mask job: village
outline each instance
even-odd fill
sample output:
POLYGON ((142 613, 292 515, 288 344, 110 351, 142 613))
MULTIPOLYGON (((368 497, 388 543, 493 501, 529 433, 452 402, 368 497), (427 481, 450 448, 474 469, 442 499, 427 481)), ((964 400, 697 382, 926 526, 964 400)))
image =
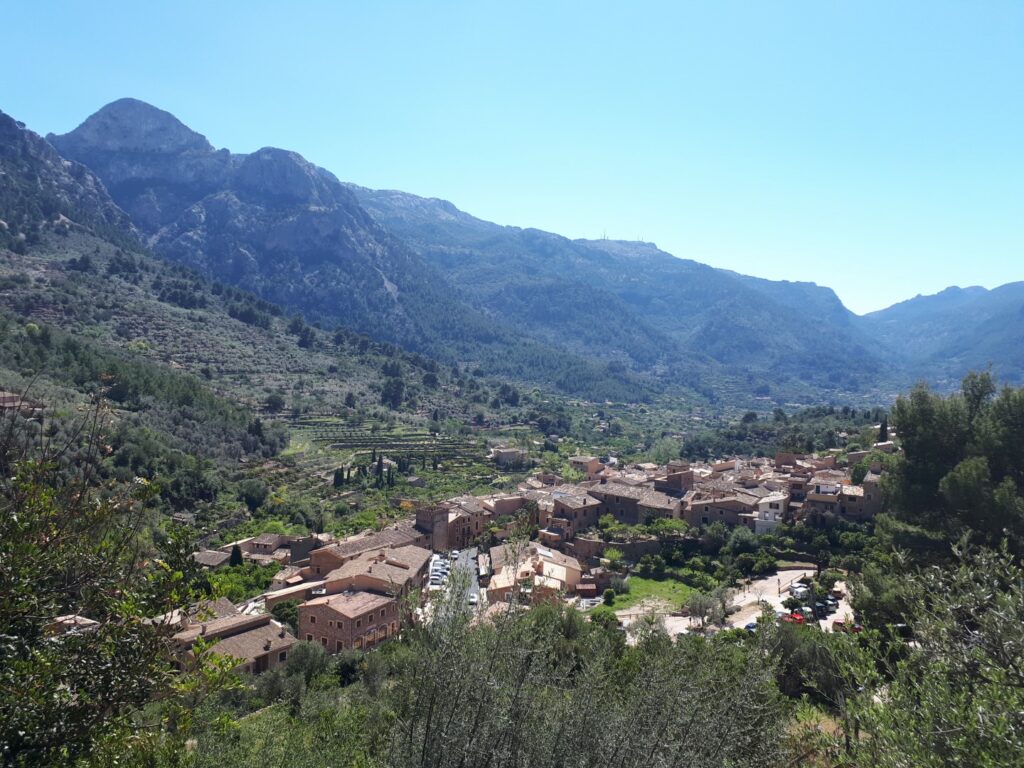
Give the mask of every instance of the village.
MULTIPOLYGON (((452 599, 477 619, 547 601, 563 601, 590 613, 614 611, 614 622, 627 634, 637 621, 655 619, 672 635, 688 632, 709 633, 731 628, 755 632, 760 616, 771 614, 779 621, 819 624, 826 631, 859 631, 838 572, 823 580, 819 562, 785 562, 744 553, 735 560, 744 568, 717 587, 711 576, 686 567, 694 582, 675 584, 688 598, 674 601, 662 594, 630 598, 630 583, 654 584, 669 560, 695 567, 707 560, 705 531, 748 542, 771 534, 784 524, 791 526, 822 518, 854 524, 869 521, 882 510, 882 462, 870 458, 898 450, 892 441, 842 456, 779 452, 772 458, 731 458, 713 462, 620 463, 612 456, 573 455, 568 462, 570 479, 537 469, 511 491, 482 496, 460 495, 438 503, 417 503, 412 516, 377 530, 338 539, 328 534, 294 536, 269 532, 193 553, 194 561, 204 569, 228 568, 243 561, 281 566, 265 592, 238 605, 221 598, 169 616, 179 654, 187 656, 197 641, 216 642, 216 652, 239 660, 239 670, 256 674, 286 663, 291 648, 299 642, 318 643, 329 653, 370 650, 395 637, 414 622, 430 621, 435 604, 452 599), (854 466, 869 464, 854 483, 854 466)), ((490 457, 497 465, 522 464, 526 457, 520 449, 497 446, 490 457)))

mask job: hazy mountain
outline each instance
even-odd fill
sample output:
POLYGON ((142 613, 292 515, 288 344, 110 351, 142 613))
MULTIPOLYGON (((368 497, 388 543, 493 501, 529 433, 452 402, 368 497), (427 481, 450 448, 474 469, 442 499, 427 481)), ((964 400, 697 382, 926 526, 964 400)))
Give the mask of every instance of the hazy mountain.
MULTIPOLYGON (((376 407, 393 368, 405 381, 399 410, 429 414, 435 411, 467 421, 477 412, 495 413, 499 410, 463 397, 448 368, 422 355, 407 353, 355 333, 319 331, 291 320, 280 308, 242 290, 212 282, 185 267, 147 253, 124 211, 116 206, 97 177, 83 166, 61 158, 49 143, 0 112, 0 218, 7 223, 6 231, 20 246, 14 251, 0 245, 0 389, 19 391, 30 385, 48 398, 72 399, 103 384, 114 407, 125 413, 145 414, 146 425, 170 434, 176 446, 198 452, 217 443, 223 424, 202 424, 204 403, 213 397, 258 410, 271 393, 286 394, 288 407, 307 405, 319 411, 341 412, 348 395, 361 407, 376 407), (178 393, 183 412, 173 411, 164 401, 178 393), (43 330, 29 334, 24 329, 29 321, 43 330), (124 380, 106 378, 109 371, 120 371, 124 380)), ((485 387, 488 382, 479 376, 473 383, 485 387)))
POLYGON ((168 113, 130 98, 106 106, 69 134, 48 138, 60 152, 91 167, 105 182, 112 195, 131 216, 154 249, 209 276, 256 291, 268 299, 302 311, 311 319, 339 320, 349 327, 408 343, 434 329, 430 313, 424 312, 424 301, 452 301, 447 283, 364 212, 351 193, 332 175, 288 151, 266 148, 249 155, 233 155, 226 150, 215 150, 206 139, 168 113))
POLYGON ((353 187, 362 205, 477 302, 493 308, 502 318, 548 337, 572 336, 591 348, 612 345, 642 364, 683 360, 690 365, 718 364, 734 371, 752 374, 770 387, 793 379, 822 388, 856 391, 872 386, 884 370, 885 355, 874 349, 832 290, 805 283, 782 283, 752 278, 673 256, 648 243, 575 240, 536 230, 501 226, 473 218, 446 202, 402 193, 353 187), (589 338, 594 312, 607 312, 601 339, 589 338), (552 303, 547 312, 535 311, 530 298, 552 303))
POLYGON ((106 184, 114 199, 132 216, 150 246, 161 255, 192 267, 208 277, 245 288, 313 321, 343 326, 449 360, 483 365, 488 371, 553 385, 576 393, 619 398, 645 393, 646 385, 623 372, 607 370, 604 363, 569 354, 562 344, 521 336, 494 319, 488 309, 470 306, 455 287, 402 241, 395 237, 362 208, 351 190, 327 171, 311 164, 294 152, 269 147, 245 156, 214 149, 204 137, 180 123, 173 115, 131 98, 109 104, 68 134, 47 137, 64 154, 91 167, 106 184))
POLYGON ((473 217, 448 202, 395 191, 377 191, 346 184, 292 152, 269 147, 245 156, 218 149, 168 113, 128 98, 104 107, 71 133, 48 138, 63 154, 93 169, 154 250, 209 276, 250 290, 314 321, 339 324, 440 357, 598 397, 626 397, 667 387, 695 388, 707 395, 751 393, 775 397, 884 398, 920 376, 946 386, 969 368, 993 362, 1000 374, 1012 380, 1021 376, 1019 304, 1012 286, 990 292, 967 291, 913 300, 862 318, 850 313, 831 289, 806 282, 770 281, 675 257, 649 243, 575 240, 533 229, 502 226, 473 217))
POLYGON ((977 286, 965 288, 952 287, 934 295, 916 297, 857 319, 862 327, 895 352, 913 377, 945 386, 954 385, 967 369, 981 370, 990 366, 1001 381, 1019 384, 1024 380, 1024 282, 1014 282, 989 290, 977 286))

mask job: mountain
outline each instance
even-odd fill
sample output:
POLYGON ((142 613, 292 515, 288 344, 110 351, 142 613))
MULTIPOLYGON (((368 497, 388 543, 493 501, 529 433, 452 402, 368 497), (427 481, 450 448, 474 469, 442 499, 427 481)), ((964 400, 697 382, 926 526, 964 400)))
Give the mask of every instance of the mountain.
POLYGON ((61 153, 90 167, 102 178, 114 199, 128 212, 153 249, 208 276, 255 291, 267 299, 301 311, 311 320, 340 321, 349 327, 408 344, 435 330, 436 316, 427 311, 427 303, 453 303, 464 312, 442 278, 365 214, 350 191, 332 175, 291 152, 267 147, 247 156, 214 149, 207 140, 166 112, 134 99, 122 99, 104 107, 72 132, 47 138, 61 153))
POLYGON ((489 306, 505 321, 548 338, 573 338, 579 351, 599 354, 614 351, 630 357, 637 366, 660 365, 680 370, 693 366, 749 378, 759 389, 813 387, 818 391, 865 391, 876 385, 885 370, 886 356, 878 351, 832 291, 809 283, 785 283, 756 279, 673 256, 648 243, 576 240, 537 230, 503 226, 476 219, 443 200, 421 198, 402 192, 373 190, 352 186, 362 205, 391 231, 402 238, 479 304, 489 306), (604 314, 605 323, 595 324, 594 313, 604 314))
MULTIPOLYGON (((249 408, 260 409, 269 394, 286 393, 291 404, 332 412, 342 411, 348 393, 361 405, 377 405, 388 376, 381 372, 386 363, 395 364, 409 374, 401 411, 434 411, 468 417, 469 406, 452 397, 448 371, 436 362, 352 332, 328 333, 286 318, 281 308, 242 290, 210 281, 195 271, 148 254, 125 212, 114 203, 101 181, 86 167, 61 158, 49 143, 0 112, 0 177, 5 180, 0 214, 17 249, 0 247, 0 311, 8 321, 44 325, 134 361, 142 361, 203 377, 206 387, 249 408), (432 388, 418 384, 425 373, 433 373, 438 383, 432 388)), ((29 380, 33 364, 28 357, 19 364, 12 361, 4 389, 29 380)))
POLYGON ((94 171, 151 249, 210 278, 244 288, 313 322, 343 326, 455 364, 596 399, 649 399, 661 393, 748 402, 752 396, 782 402, 828 399, 849 402, 883 402, 920 377, 947 388, 970 368, 992 363, 1010 381, 1022 375, 1018 291, 1010 286, 980 295, 975 289, 933 300, 917 299, 862 318, 849 311, 831 289, 806 282, 773 281, 739 274, 668 254, 650 243, 571 239, 535 229, 504 226, 478 219, 443 200, 346 184, 293 152, 268 147, 245 156, 219 149, 168 113, 136 100, 124 99, 106 106, 68 134, 47 138, 60 153, 94 171))
POLYGON ((966 370, 983 370, 991 366, 998 379, 1006 383, 1020 385, 1024 380, 1024 282, 1014 282, 989 290, 977 286, 965 288, 952 287, 934 295, 916 297, 857 319, 863 329, 897 354, 911 376, 934 383, 943 388, 954 387, 966 370))
POLYGON ((103 180, 115 201, 130 214, 149 246, 162 256, 190 266, 204 276, 249 290, 314 322, 345 327, 437 357, 595 397, 625 399, 643 394, 652 384, 606 369, 604 364, 568 353, 563 346, 517 335, 482 308, 471 306, 439 272, 367 213, 347 186, 293 152, 269 147, 245 156, 218 149, 166 112, 134 99, 122 99, 106 106, 68 134, 47 136, 61 153, 88 166, 103 180))
POLYGON ((36 243, 45 229, 65 231, 73 227, 110 237, 123 244, 137 243, 137 238, 128 215, 114 204, 96 175, 83 165, 66 160, 57 153, 53 147, 25 128, 23 124, 0 111, 0 245, 23 253, 26 246, 36 243))

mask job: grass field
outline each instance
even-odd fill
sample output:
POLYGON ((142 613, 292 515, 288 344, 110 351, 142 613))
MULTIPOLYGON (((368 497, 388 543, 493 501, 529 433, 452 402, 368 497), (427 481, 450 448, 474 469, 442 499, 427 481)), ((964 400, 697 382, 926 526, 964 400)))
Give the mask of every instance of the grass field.
POLYGON ((632 607, 647 599, 664 601, 674 609, 678 609, 682 603, 695 589, 671 577, 658 580, 633 575, 629 579, 630 590, 628 594, 617 595, 613 606, 614 610, 619 610, 632 607))

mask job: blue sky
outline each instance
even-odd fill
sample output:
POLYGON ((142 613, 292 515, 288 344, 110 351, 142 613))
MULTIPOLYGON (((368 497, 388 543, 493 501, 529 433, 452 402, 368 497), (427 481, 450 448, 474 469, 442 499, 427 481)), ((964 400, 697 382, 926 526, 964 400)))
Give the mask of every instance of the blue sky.
POLYGON ((133 2, 35 1, 6 4, 0 107, 39 133, 68 131, 109 100, 131 95, 171 111, 218 146, 245 153, 268 144, 294 149, 349 182, 445 198, 480 218, 582 237, 643 238, 676 255, 768 278, 812 281, 833 287, 849 308, 862 313, 952 284, 992 286, 1024 278, 1024 2, 1004 2, 576 2, 133 2))

